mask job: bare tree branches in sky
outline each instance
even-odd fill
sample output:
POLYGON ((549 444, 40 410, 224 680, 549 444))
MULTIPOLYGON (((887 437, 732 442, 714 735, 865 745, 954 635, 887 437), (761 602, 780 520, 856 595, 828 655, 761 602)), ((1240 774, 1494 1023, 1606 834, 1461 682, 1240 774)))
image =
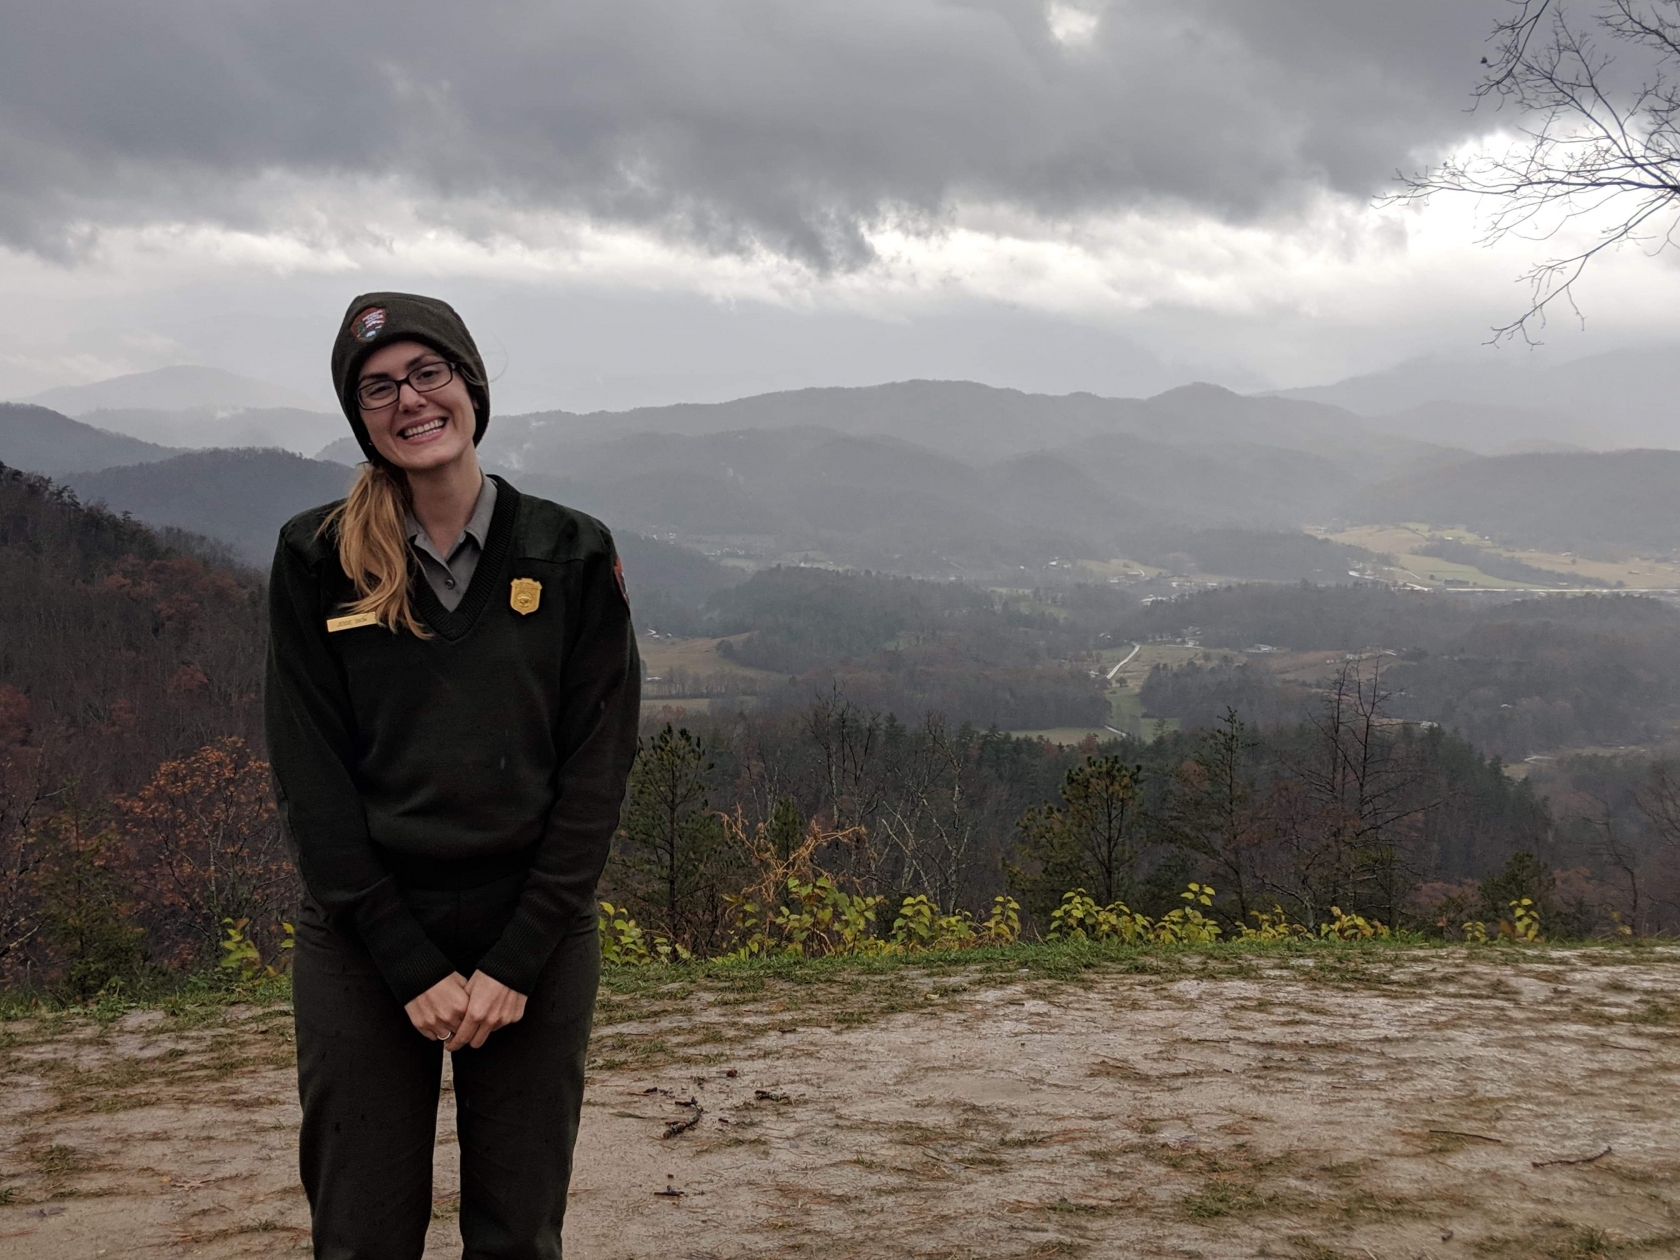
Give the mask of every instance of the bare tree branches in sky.
POLYGON ((1590 233, 1525 272, 1530 303, 1518 317, 1494 330, 1496 340, 1520 335, 1532 342, 1555 303, 1564 302, 1579 316, 1572 290, 1591 262, 1605 251, 1632 243, 1660 250, 1671 245, 1680 222, 1680 0, 1611 0, 1582 17, 1557 0, 1510 0, 1514 12, 1496 26, 1488 72, 1477 96, 1516 112, 1515 141, 1503 154, 1454 157, 1406 180, 1405 200, 1441 192, 1472 193, 1495 203, 1484 238, 1489 244, 1508 237, 1555 238, 1584 223, 1590 233))

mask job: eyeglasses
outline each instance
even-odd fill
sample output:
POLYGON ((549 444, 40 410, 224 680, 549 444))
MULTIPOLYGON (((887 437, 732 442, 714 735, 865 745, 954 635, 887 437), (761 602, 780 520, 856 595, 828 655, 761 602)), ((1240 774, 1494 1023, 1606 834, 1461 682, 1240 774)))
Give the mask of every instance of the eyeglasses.
POLYGON ((450 383, 454 375, 453 365, 444 361, 431 361, 417 366, 403 378, 395 379, 384 376, 372 377, 361 382, 355 392, 360 406, 369 409, 378 409, 394 403, 400 395, 401 386, 406 383, 417 393, 423 394, 432 392, 450 383))

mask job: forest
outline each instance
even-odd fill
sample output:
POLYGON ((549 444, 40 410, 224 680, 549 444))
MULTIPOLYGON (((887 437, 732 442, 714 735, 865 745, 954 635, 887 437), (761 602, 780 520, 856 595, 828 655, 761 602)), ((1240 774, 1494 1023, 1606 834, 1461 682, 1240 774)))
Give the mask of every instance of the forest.
POLYGON ((894 905, 916 894, 979 913, 999 895, 1017 896, 1031 925, 1044 930, 1069 889, 1154 917, 1170 912, 1190 882, 1212 888, 1211 914, 1233 932, 1265 913, 1316 924, 1335 909, 1432 935, 1458 938, 1468 920, 1508 918, 1510 901, 1530 897, 1554 936, 1675 927, 1680 853, 1674 763, 1577 757, 1545 779, 1559 794, 1545 795, 1453 732, 1389 717, 1394 696, 1383 657, 1346 661, 1315 701, 1291 719, 1252 725, 1233 708, 1199 729, 1068 747, 947 722, 935 712, 908 724, 835 690, 804 708, 651 728, 646 734, 605 896, 697 952, 729 943, 731 897, 755 875, 753 846, 740 841, 752 826, 786 857, 804 835, 820 839, 823 870, 894 905))
MULTIPOLYGON (((1535 761, 1521 782, 1499 760, 1517 721, 1480 693, 1517 696, 1529 731, 1666 733, 1676 615, 1651 599, 1616 597, 1478 605, 1372 587, 1236 586, 1148 604, 1102 582, 1015 590, 810 568, 766 568, 746 579, 667 543, 625 536, 633 600, 723 640, 721 656, 757 681, 757 701, 680 714, 651 694, 622 830, 601 894, 650 932, 698 953, 738 944, 766 870, 798 869, 847 893, 984 917, 1001 896, 1018 900, 1027 934, 1047 932, 1062 897, 1075 889, 1149 916, 1169 913, 1191 881, 1211 888, 1206 913, 1229 932, 1277 910, 1308 924, 1336 909, 1402 929, 1451 936, 1529 896, 1554 936, 1676 927, 1680 779, 1657 739, 1641 753, 1577 752, 1535 761), (1190 666, 1151 675, 1141 698, 1162 721, 1148 737, 1060 745, 1008 731, 1066 720, 1100 723, 1106 702, 1099 654, 1127 643, 1193 633, 1206 645, 1351 645, 1322 679, 1281 679, 1252 664, 1190 666)), ((79 500, 44 477, 0 471, 0 577, 13 597, 0 603, 0 974, 7 984, 86 994, 244 956, 279 959, 297 886, 274 812, 262 739, 263 578, 200 538, 154 531, 79 500)))
MULTIPOLYGON (((1205 645, 1236 650, 1258 642, 1299 652, 1392 653, 1390 716, 1454 729, 1483 750, 1512 761, 1569 747, 1659 745, 1671 740, 1680 720, 1680 684, 1671 665, 1680 649, 1680 610, 1651 597, 1622 595, 1475 600, 1374 586, 1331 588, 1242 586, 1199 593, 1143 608, 1120 629, 1130 637, 1195 635, 1205 645)), ((1152 676, 1142 689, 1146 712, 1199 725, 1215 721, 1228 703, 1269 721, 1297 712, 1313 688, 1277 675, 1251 656, 1246 663, 1185 668, 1152 676)))

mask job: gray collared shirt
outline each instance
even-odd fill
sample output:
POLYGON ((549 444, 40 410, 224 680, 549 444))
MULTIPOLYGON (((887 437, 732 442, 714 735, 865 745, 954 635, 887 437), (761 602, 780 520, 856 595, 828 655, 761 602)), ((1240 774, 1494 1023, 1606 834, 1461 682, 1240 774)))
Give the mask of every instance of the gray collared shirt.
POLYGON ((446 556, 439 553, 430 537, 410 512, 406 516, 406 532, 428 583, 445 609, 452 611, 457 608, 474 575, 485 544, 497 496, 496 484, 490 476, 483 476, 480 490, 471 516, 446 556))

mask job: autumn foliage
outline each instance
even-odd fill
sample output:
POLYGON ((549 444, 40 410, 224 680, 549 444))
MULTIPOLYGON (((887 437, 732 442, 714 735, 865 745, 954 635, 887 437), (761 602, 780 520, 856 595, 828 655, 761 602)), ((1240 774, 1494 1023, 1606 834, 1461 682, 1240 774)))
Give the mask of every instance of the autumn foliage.
POLYGON ((263 937, 273 935, 295 899, 295 872, 282 840, 272 796, 268 764, 253 757, 242 739, 228 736, 183 758, 164 762, 138 794, 115 801, 137 920, 145 925, 155 961, 175 966, 209 956, 223 935, 224 920, 247 919, 261 949, 263 937))
POLYGON ((0 467, 0 673, 0 983, 57 986, 82 995, 161 967, 215 962, 223 917, 251 917, 250 932, 267 944, 292 897, 291 878, 277 829, 261 745, 261 678, 264 648, 262 577, 228 564, 201 540, 166 536, 92 506, 44 479, 0 467))

